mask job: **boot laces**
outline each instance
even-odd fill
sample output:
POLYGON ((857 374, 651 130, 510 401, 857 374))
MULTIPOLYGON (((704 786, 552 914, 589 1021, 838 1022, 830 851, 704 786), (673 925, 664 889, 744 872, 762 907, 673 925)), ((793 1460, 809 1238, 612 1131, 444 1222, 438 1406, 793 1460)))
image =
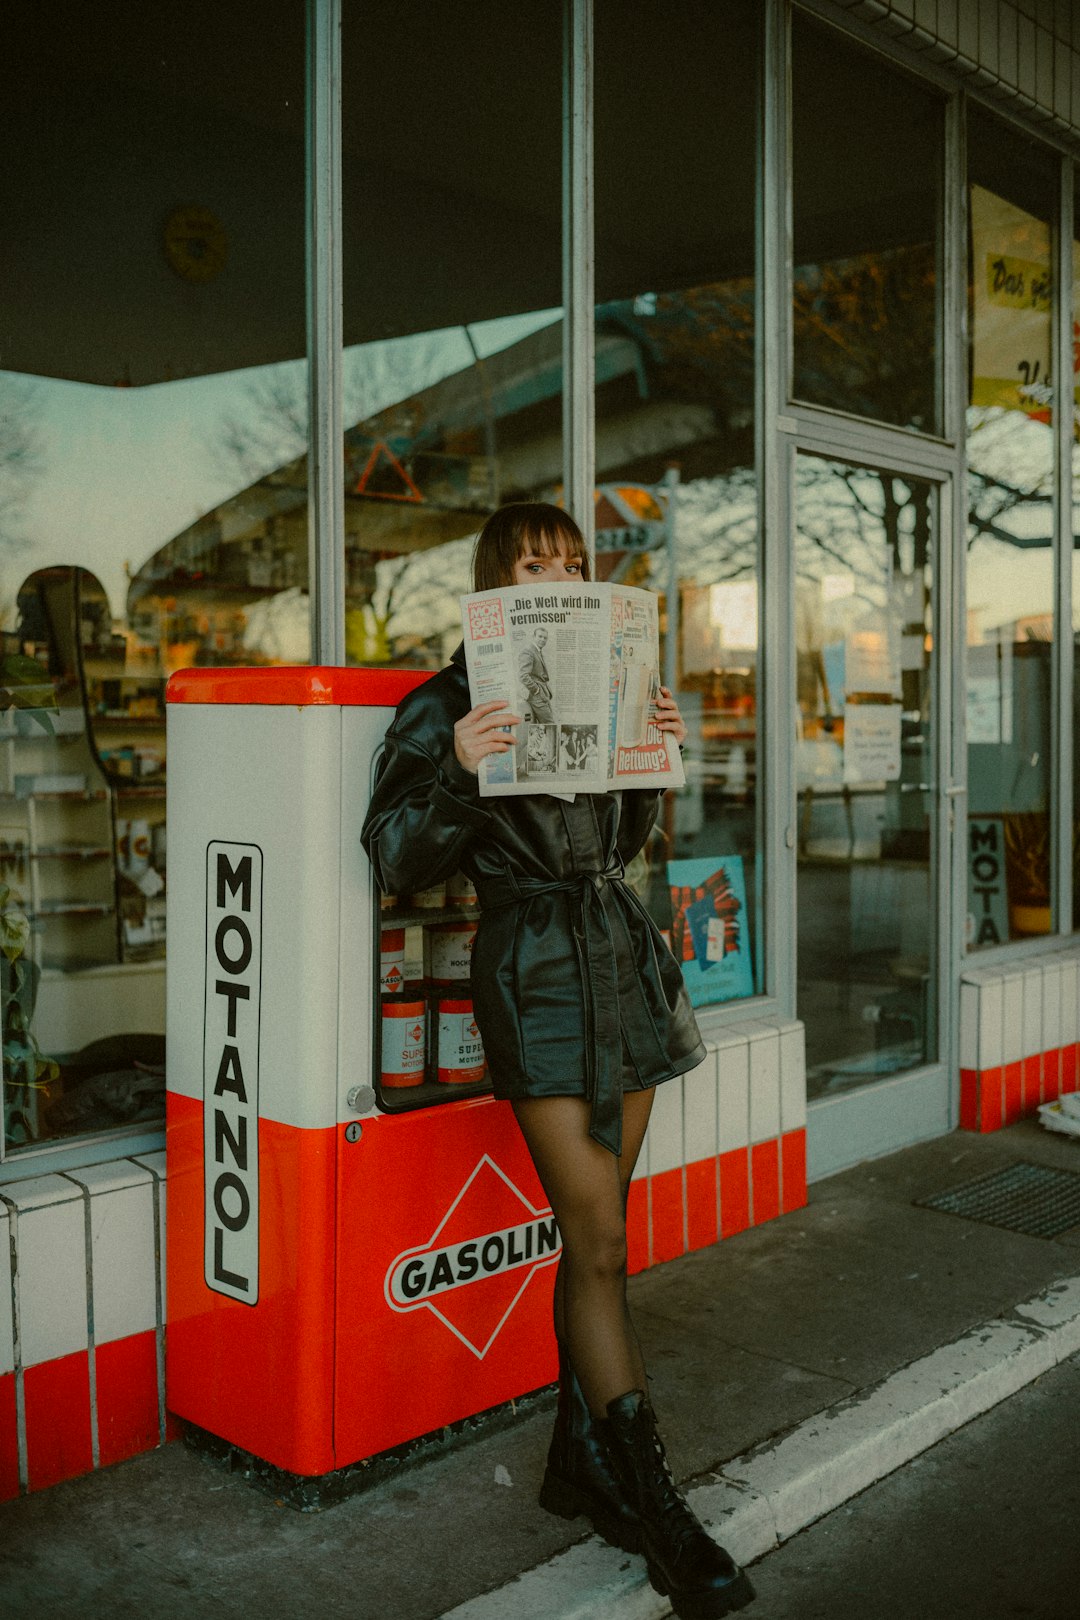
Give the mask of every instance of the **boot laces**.
POLYGON ((705 1533, 675 1484, 662 1442, 654 1428, 651 1437, 656 1458, 661 1512, 668 1525, 670 1533, 680 1542, 685 1543, 705 1533))

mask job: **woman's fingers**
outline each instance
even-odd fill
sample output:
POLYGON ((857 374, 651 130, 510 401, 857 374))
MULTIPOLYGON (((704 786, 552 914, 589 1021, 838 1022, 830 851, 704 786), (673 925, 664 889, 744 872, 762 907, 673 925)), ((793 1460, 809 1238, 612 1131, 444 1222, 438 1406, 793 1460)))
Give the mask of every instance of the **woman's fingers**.
POLYGON ((520 717, 508 712, 508 705, 503 700, 493 700, 477 706, 456 722, 454 729, 455 754, 460 764, 466 769, 475 774, 482 759, 491 753, 504 753, 514 745, 514 733, 510 728, 520 723, 520 717))
POLYGON ((656 701, 656 723, 662 731, 671 732, 677 743, 681 746, 688 735, 688 731, 671 691, 667 687, 661 686, 659 695, 656 701))

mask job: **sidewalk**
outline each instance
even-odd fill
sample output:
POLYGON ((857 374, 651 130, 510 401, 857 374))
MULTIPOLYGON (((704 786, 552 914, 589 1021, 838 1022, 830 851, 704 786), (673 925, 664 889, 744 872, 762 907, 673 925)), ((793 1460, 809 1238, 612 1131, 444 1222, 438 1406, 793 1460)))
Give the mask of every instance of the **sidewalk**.
MULTIPOLYGON (((1026 1122, 991 1136, 950 1135, 813 1185, 808 1208, 635 1278, 632 1299, 673 1469, 691 1488, 691 1500, 736 1555, 749 1561, 1080 1348, 1080 1226, 1048 1241, 915 1206, 912 1202, 1019 1159, 1080 1172, 1080 1145, 1026 1122)), ((534 1505, 555 1401, 550 1394, 520 1417, 319 1514, 299 1515, 177 1444, 0 1508, 0 1607, 6 1617, 65 1620, 97 1612, 145 1617, 349 1615, 354 1620, 430 1620, 453 1613, 456 1620, 646 1620, 669 1612, 644 1581, 642 1563, 584 1536, 584 1523, 553 1520, 534 1505)))

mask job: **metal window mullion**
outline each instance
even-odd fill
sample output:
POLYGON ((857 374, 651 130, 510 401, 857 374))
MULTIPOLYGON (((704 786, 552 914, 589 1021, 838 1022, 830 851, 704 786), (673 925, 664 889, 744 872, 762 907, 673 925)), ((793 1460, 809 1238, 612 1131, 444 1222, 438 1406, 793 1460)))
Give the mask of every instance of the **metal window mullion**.
POLYGON ((591 560, 595 552, 594 490, 595 482, 595 402, 593 156, 593 0, 564 0, 563 107, 563 231, 562 238, 563 356, 563 474, 565 506, 583 529, 591 560))
POLYGON ((757 801, 759 866, 756 887, 764 980, 758 989, 776 996, 785 1016, 796 1014, 796 794, 794 763, 795 707, 796 702, 793 507, 794 451, 783 424, 791 373, 791 249, 789 12, 784 0, 768 0, 763 9, 757 115, 756 206, 755 432, 759 515, 759 595, 761 623, 758 678, 762 736, 757 801))
POLYGON ((966 716, 966 577, 968 501, 966 477, 966 428, 968 397, 968 292, 966 103, 958 94, 946 106, 943 229, 944 431, 956 441, 952 479, 941 499, 935 577, 934 639, 937 649, 937 834, 940 856, 937 872, 939 915, 943 918, 938 975, 940 1055, 949 1078, 949 1122, 952 1129, 959 1123, 959 1017, 960 977, 964 962, 967 910, 968 826, 966 716))
POLYGON ((305 265, 308 390, 308 538, 311 659, 315 664, 340 665, 345 663, 344 470, 342 391, 342 350, 341 23, 341 0, 307 0, 306 59, 305 265))
POLYGON ((1072 465, 1074 426, 1073 377, 1073 282, 1074 180, 1072 161, 1062 158, 1060 166, 1060 194, 1055 244, 1054 356, 1053 375, 1056 380, 1054 421, 1055 483, 1054 518, 1055 575, 1052 692, 1052 717, 1051 892, 1054 932, 1070 933, 1074 927, 1072 892, 1073 796, 1073 718, 1074 652, 1072 582, 1074 541, 1072 531, 1072 465))

